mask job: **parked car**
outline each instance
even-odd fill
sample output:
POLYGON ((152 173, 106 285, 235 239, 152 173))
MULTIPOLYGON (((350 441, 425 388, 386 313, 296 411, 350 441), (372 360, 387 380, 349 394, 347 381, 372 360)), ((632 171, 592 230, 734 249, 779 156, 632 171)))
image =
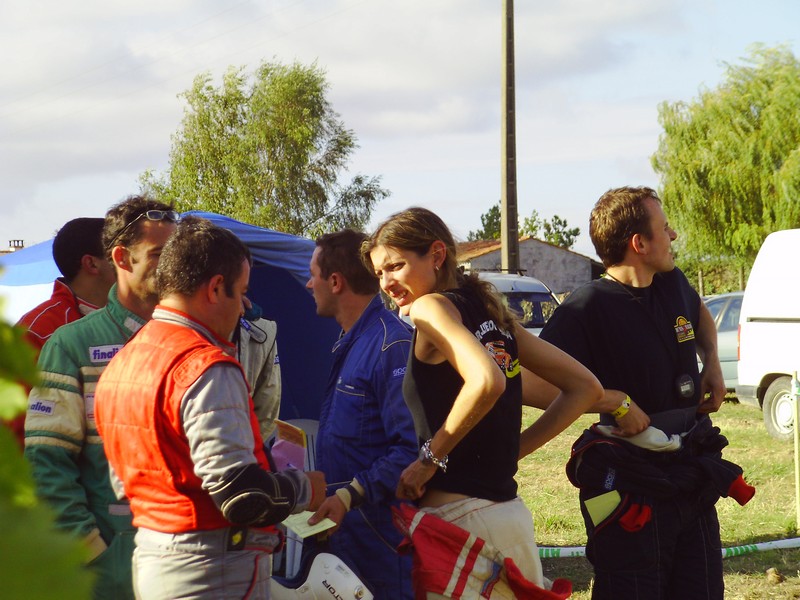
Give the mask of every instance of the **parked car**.
POLYGON ((718 352, 727 391, 733 392, 738 382, 738 329, 741 306, 744 292, 740 291, 706 297, 704 301, 712 316, 716 325, 718 341, 718 352))
POLYGON ((791 380, 794 373, 800 371, 800 304, 797 299, 800 294, 800 279, 796 275, 794 261, 800 253, 800 228, 775 232, 767 236, 759 251, 749 276, 742 303, 739 328, 739 352, 737 397, 741 403, 761 407, 766 428, 773 437, 787 441, 792 439, 795 424, 794 409, 791 393, 791 380))
POLYGON ((545 324, 559 304, 557 299, 549 288, 542 282, 536 278, 514 274, 491 272, 479 272, 478 274, 481 279, 492 283, 505 298, 511 310, 519 316, 523 327, 538 336, 545 324))

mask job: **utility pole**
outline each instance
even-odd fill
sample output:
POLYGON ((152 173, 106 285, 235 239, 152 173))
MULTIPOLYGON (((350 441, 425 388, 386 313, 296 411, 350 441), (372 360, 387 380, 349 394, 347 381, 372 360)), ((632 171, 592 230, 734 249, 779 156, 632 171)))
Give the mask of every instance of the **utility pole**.
POLYGON ((501 267, 503 271, 515 273, 519 271, 519 248, 516 167, 515 112, 515 89, 513 0, 503 0, 503 56, 501 136, 501 177, 502 181, 501 198, 501 267))

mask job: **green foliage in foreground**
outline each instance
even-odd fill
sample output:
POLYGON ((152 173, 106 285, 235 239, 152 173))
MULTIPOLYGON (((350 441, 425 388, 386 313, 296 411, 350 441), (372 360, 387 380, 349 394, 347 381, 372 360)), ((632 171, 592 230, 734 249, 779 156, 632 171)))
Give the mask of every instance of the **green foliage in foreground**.
MULTIPOLYGON (((731 444, 724 450, 725 458, 742 465, 747 479, 757 487, 756 496, 743 508, 731 499, 721 499, 717 506, 720 520, 723 546, 730 547, 767 541, 797 537, 793 469, 793 446, 773 440, 765 431, 759 410, 727 401, 714 419, 731 444)), ((577 499, 577 490, 567 481, 564 469, 573 442, 595 418, 586 415, 560 436, 522 461, 517 478, 520 495, 534 514, 537 540, 540 546, 584 546, 586 539, 577 499)), ((727 600, 781 599, 800 598, 800 549, 757 552, 723 560, 727 600), (779 583, 770 583, 766 575, 767 568, 776 568, 786 579, 779 583)), ((565 577, 573 581, 576 600, 590 599, 591 565, 583 558, 544 559, 545 574, 550 577, 565 577)), ((529 423, 539 411, 527 408, 524 417, 529 423)))
MULTIPOLYGON (((90 598, 92 575, 83 566, 87 556, 80 542, 54 529, 52 512, 36 499, 32 477, 16 441, 8 428, 0 425, 0 522, 0 597, 6 600, 35 598, 40 599, 76 600, 90 598)), ((36 373, 32 349, 21 341, 21 332, 0 321, 0 411, 4 418, 9 418, 24 410, 26 404, 24 390, 16 381, 35 383, 36 373)))

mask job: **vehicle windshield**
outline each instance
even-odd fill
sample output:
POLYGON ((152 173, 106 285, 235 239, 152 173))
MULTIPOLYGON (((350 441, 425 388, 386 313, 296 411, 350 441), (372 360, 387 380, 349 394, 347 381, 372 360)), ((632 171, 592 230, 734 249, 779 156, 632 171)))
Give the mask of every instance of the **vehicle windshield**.
POLYGON ((542 328, 548 320, 558 305, 551 295, 545 292, 529 292, 511 291, 503 294, 510 309, 521 318, 521 325, 525 328, 542 328))
POLYGON ((711 298, 706 301, 706 305, 712 317, 712 319, 716 320, 717 316, 722 308, 725 304, 726 300, 725 298, 711 298))

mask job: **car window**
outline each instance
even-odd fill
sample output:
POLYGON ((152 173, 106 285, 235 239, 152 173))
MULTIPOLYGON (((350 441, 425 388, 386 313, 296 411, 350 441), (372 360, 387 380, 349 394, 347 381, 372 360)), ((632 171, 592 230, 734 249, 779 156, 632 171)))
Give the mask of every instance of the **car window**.
POLYGON ((731 300, 720 321, 718 329, 720 332, 727 331, 732 331, 738 328, 742 299, 741 297, 733 297, 731 300))
POLYGON ((713 298, 707 301, 706 300, 706 305, 714 321, 716 322, 718 314, 722 309, 726 301, 726 298, 713 298))
POLYGON ((525 328, 541 328, 548 320, 557 306, 556 300, 549 294, 542 292, 504 292, 503 295, 509 307, 521 320, 521 325, 525 328))

